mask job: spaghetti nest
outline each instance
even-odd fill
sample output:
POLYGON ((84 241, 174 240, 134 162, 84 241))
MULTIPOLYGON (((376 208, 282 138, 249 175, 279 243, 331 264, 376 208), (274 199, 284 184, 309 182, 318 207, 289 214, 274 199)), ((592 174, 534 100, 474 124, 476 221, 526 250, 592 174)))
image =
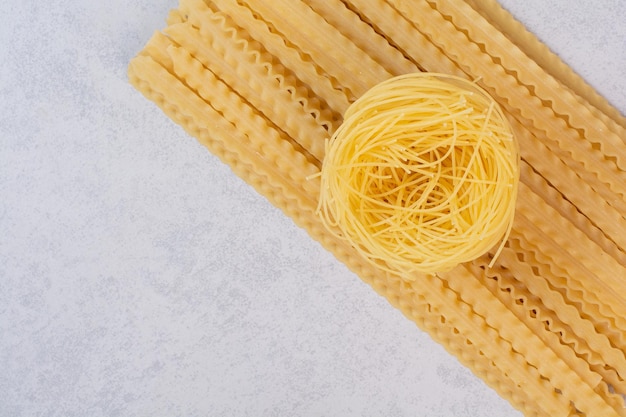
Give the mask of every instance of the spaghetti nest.
POLYGON ((328 143, 321 173, 321 188, 319 212, 328 229, 347 240, 370 261, 386 270, 412 280, 415 272, 433 273, 446 271, 463 262, 472 260, 495 248, 502 247, 511 229, 519 178, 519 149, 509 124, 496 102, 474 83, 457 77, 428 73, 419 73, 395 77, 373 87, 348 108, 342 124, 328 143))

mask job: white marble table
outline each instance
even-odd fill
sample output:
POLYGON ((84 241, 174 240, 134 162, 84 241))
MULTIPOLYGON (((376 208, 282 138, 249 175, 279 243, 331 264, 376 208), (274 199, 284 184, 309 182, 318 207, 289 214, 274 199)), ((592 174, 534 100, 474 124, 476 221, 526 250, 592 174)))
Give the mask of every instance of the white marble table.
MULTIPOLYGON (((126 66, 155 30, 163 27, 167 11, 176 5, 175 0, 45 1, 0 1, 0 322, 0 416, 465 416, 500 417, 521 415, 337 261, 132 88, 126 80, 126 66)), ((626 113, 626 16, 621 0, 594 2, 505 0, 504 4, 622 111, 626 113)))

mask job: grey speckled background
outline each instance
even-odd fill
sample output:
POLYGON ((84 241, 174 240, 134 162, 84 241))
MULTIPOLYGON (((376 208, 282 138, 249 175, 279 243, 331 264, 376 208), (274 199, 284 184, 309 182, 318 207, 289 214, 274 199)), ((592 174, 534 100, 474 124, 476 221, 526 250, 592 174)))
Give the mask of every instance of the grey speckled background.
MULTIPOLYGON (((519 416, 511 407, 339 263, 126 83, 126 64, 155 30, 163 27, 167 11, 176 5, 174 0, 85 1, 71 0, 31 1, 0 1, 0 328, 0 416, 484 416, 519 416)), ((626 21, 623 2, 509 1, 502 2, 623 112, 625 111, 626 21)))

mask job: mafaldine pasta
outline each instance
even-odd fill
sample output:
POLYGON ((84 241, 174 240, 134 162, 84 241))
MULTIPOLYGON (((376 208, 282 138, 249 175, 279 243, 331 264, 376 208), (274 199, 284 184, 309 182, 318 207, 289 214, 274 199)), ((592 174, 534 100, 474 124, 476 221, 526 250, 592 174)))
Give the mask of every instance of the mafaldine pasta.
POLYGON ((168 16, 164 30, 156 33, 129 65, 129 82, 339 259, 381 295, 526 416, 626 416, 626 119, 493 0, 275 0, 183 0, 168 16))

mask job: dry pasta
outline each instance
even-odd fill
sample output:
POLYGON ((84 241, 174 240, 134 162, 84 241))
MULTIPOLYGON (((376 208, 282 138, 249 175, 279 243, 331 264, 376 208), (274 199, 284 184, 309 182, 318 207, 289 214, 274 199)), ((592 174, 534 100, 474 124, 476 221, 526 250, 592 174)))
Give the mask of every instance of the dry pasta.
POLYGON ((375 86, 350 106, 341 125, 329 142, 321 173, 320 213, 331 231, 335 229, 369 260, 410 280, 415 272, 432 273, 448 271, 459 264, 476 258, 503 241, 509 233, 513 219, 519 174, 519 154, 516 140, 506 119, 493 99, 469 80, 439 74, 413 73, 390 79, 375 86))
POLYGON ((623 281, 626 263, 624 170, 624 120, 615 109, 598 102, 587 88, 580 88, 556 56, 541 58, 545 48, 522 32, 524 28, 505 15, 496 2, 418 0, 410 4, 399 0, 281 1, 274 4, 252 0, 181 0, 178 10, 171 11, 165 31, 156 33, 128 68, 131 83, 315 239, 526 416, 625 416, 626 372, 626 300, 623 281), (440 109, 411 103, 412 110, 387 111, 407 103, 397 98, 408 92, 403 86, 394 98, 368 103, 369 92, 385 79, 450 84, 447 91, 436 97, 440 109), (373 230, 360 228, 352 244, 339 226, 355 207, 373 230), (424 226, 420 249, 429 249, 431 275, 425 266, 402 256, 414 254, 412 227, 424 226), (339 136, 383 138, 391 134, 396 142, 384 142, 385 149, 361 142, 338 153, 339 136), (392 230, 397 239, 376 257, 359 239, 370 245, 392 230), (323 184, 330 166, 349 174, 332 197, 333 182, 323 184), (364 162, 341 161, 338 156, 368 155, 364 162), (331 207, 350 193, 354 198, 345 201, 338 216, 331 207), (484 255, 455 268, 451 267, 489 249, 484 255), (430 129, 431 139, 415 136, 430 129), (380 110, 365 118, 372 105, 380 110), (483 96, 480 86, 494 98, 483 96))

